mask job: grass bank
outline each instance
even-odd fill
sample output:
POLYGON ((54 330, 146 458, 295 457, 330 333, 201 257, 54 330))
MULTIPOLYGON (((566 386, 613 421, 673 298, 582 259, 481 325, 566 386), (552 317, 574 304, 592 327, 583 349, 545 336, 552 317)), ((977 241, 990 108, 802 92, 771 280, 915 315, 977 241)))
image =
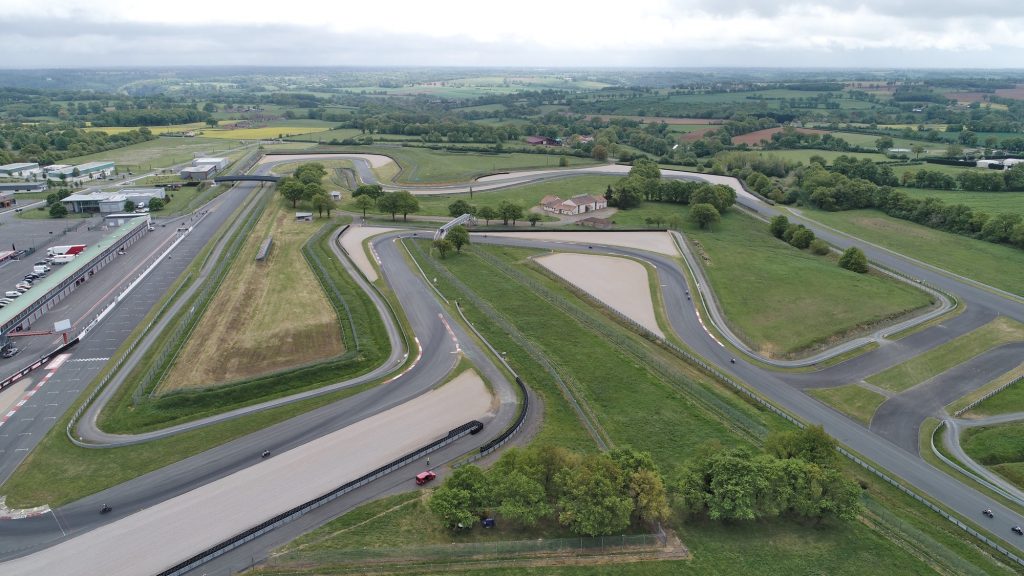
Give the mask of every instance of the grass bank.
POLYGON ((845 414, 866 425, 870 424, 871 419, 876 410, 887 398, 883 395, 855 384, 851 384, 832 388, 823 388, 808 390, 809 394, 845 414))
POLYGON ((869 377, 866 381, 879 387, 898 392, 918 384, 991 349, 1010 342, 1024 341, 1024 325, 1006 317, 999 317, 988 324, 917 356, 910 360, 869 377))
MULTIPOLYGON (((1018 382, 1005 388, 968 411, 963 416, 967 418, 981 418, 994 415, 1024 411, 1024 382, 1018 382)), ((985 385, 951 404, 947 407, 947 411, 952 413, 968 405, 991 391, 1008 384, 1024 376, 1024 362, 1015 368, 1001 375, 985 385)))
POLYGON ((620 225, 643 227, 647 218, 659 216, 664 220, 677 215, 684 223, 682 227, 706 272, 731 329, 759 354, 775 358, 788 358, 802 356, 871 330, 930 304, 931 296, 882 274, 854 274, 838 267, 833 257, 812 255, 808 250, 799 250, 772 236, 763 222, 735 209, 728 210, 714 230, 702 230, 689 221, 689 208, 682 205, 646 202, 637 208, 617 213, 614 218, 620 225))
POLYGON ((922 261, 932 265, 1018 295, 1024 295, 1024 250, 936 230, 907 221, 893 218, 874 210, 856 210, 840 212, 825 212, 804 207, 800 210, 811 218, 829 226, 896 252, 922 261))

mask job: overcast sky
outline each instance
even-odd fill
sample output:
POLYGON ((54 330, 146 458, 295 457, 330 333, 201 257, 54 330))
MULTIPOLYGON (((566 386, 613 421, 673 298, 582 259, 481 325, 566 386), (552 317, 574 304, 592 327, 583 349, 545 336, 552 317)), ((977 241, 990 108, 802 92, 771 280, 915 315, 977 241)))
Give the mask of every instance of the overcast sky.
POLYGON ((794 66, 1024 68, 1024 1, 1020 0, 821 0, 806 2, 779 0, 513 0, 508 2, 448 0, 377 0, 370 2, 291 0, 274 2, 219 0, 0 0, 0 68, 210 65, 409 66, 650 66, 667 67, 726 66, 790 67, 794 66))

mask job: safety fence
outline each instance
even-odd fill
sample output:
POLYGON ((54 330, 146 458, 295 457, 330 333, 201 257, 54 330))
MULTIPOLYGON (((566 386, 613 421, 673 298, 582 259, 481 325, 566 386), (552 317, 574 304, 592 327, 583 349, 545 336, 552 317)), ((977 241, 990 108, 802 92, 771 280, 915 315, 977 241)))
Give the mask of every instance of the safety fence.
POLYGON ((484 425, 476 419, 453 429, 445 436, 404 455, 372 471, 344 484, 325 494, 292 508, 217 544, 159 573, 158 576, 175 576, 184 574, 212 559, 218 557, 346 494, 410 463, 420 460, 429 454, 466 436, 480 432, 484 425))
POLYGON ((506 368, 514 377, 516 383, 519 387, 522 399, 519 413, 514 423, 510 426, 497 437, 480 447, 477 454, 469 458, 469 462, 474 461, 492 452, 506 443, 521 429, 529 412, 529 392, 523 380, 508 364, 502 356, 466 317, 457 300, 455 306, 463 321, 488 348, 495 357, 499 359, 506 368))
MULTIPOLYGON (((352 337, 351 347, 346 341, 346 347, 355 350, 361 350, 356 325, 348 303, 341 293, 316 251, 315 246, 319 244, 334 225, 327 223, 304 243, 301 251, 308 264, 316 275, 323 289, 328 295, 340 323, 342 322, 342 313, 346 317, 352 337)), ((344 232, 349 226, 345 225, 339 234, 344 232)))
POLYGON ((254 206, 245 217, 238 229, 234 231, 222 253, 226 256, 220 258, 207 276, 198 294, 192 298, 191 305, 177 320, 173 332, 166 345, 162 346, 158 356, 149 363, 149 369, 138 381, 132 396, 133 405, 137 405, 149 397, 155 396, 161 381, 175 361, 197 325, 207 307, 220 287, 230 267, 245 241, 271 199, 273 195, 265 192, 263 198, 254 198, 251 205, 254 206))
POLYGON ((79 338, 75 337, 66 343, 51 351, 42 355, 25 367, 4 379, 0 381, 0 391, 13 384, 34 370, 42 366, 54 357, 70 348, 79 342, 79 338))
POLYGON ((1019 383, 1024 382, 1024 374, 992 390, 965 406, 955 411, 953 415, 955 417, 959 417, 963 414, 979 405, 981 403, 1009 387, 1019 383))
MULTIPOLYGON (((450 284, 473 304, 475 308, 505 333, 552 377, 562 394, 597 445, 603 450, 608 450, 607 437, 590 408, 584 409, 585 403, 577 391, 571 388, 568 374, 558 368, 555 363, 540 348, 519 331, 517 327, 487 302, 482 299, 472 290, 443 266, 434 266, 435 270, 450 284)), ((429 260, 429 256, 424 253, 419 242, 402 242, 408 250, 410 245, 420 259, 429 260)))
MULTIPOLYGON (((574 305, 553 289, 511 266, 499 258, 483 251, 473 251, 474 255, 479 257, 513 280, 541 295, 544 299, 582 324, 606 338, 623 351, 628 353, 644 365, 654 370, 667 382, 677 387, 684 388, 695 401, 705 409, 720 416, 719 420, 729 426, 739 426, 738 430, 758 442, 767 436, 768 430, 765 425, 726 401, 710 390, 694 381, 690 375, 660 358, 650 350, 632 338, 608 329, 608 325, 600 319, 574 305)), ((656 343, 700 368, 715 379, 726 378, 723 374, 635 322, 613 311, 616 316, 646 339, 656 343)), ((566 284, 579 294, 588 294, 579 287, 566 284)))
POLYGON ((81 447, 91 447, 92 445, 79 440, 73 431, 81 415, 118 371, 121 366, 142 341, 167 309, 175 300, 178 294, 187 284, 192 274, 189 273, 153 316, 150 322, 140 331, 138 335, 129 345, 125 351, 109 368, 106 373, 89 395, 79 406, 73 414, 66 428, 66 434, 70 441, 81 447))
POLYGON ((270 569, 292 566, 327 566, 341 564, 362 564, 371 563, 375 565, 416 562, 435 563, 507 559, 523 556, 593 555, 610 554, 664 546, 667 540, 664 531, 658 533, 587 537, 552 538, 512 541, 495 541, 394 548, 370 548, 321 550, 309 551, 303 550, 287 553, 269 560, 266 565, 270 569))

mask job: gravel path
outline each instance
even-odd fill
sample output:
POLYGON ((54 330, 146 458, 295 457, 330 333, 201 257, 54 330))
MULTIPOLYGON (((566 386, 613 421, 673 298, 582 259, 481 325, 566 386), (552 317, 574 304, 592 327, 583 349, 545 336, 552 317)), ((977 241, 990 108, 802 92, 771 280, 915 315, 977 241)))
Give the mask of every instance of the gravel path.
POLYGON ((349 227, 341 237, 341 243, 347 253, 370 282, 374 282, 379 278, 375 268, 370 261, 363 246, 363 240, 379 234, 394 231, 399 229, 391 228, 353 225, 349 227))

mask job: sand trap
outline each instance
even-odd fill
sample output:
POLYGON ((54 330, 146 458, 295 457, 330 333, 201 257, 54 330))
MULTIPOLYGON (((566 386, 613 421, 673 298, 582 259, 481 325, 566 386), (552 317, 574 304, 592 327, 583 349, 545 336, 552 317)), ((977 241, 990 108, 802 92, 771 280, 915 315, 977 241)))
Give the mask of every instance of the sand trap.
MULTIPOLYGON (((126 576, 158 573, 195 553, 293 507, 325 493, 428 442, 446 435, 454 427, 487 415, 492 397, 476 372, 466 371, 448 384, 401 405, 289 451, 276 455, 241 471, 40 552, 0 564, 0 572, 7 576, 44 574, 126 576)), ((412 477, 422 469, 412 465, 395 473, 407 476, 412 487, 412 477)))
POLYGON ((625 258, 599 255, 563 253, 535 258, 538 263, 590 294, 611 308, 623 314, 662 338, 664 335, 657 323, 649 285, 647 269, 640 263, 625 258))
POLYGON ((258 161, 256 165, 260 165, 273 162, 302 161, 300 160, 342 160, 361 159, 367 161, 374 168, 379 168, 394 162, 390 157, 381 155, 371 154, 288 154, 286 155, 265 155, 258 161))
POLYGON ((675 257, 680 255, 671 236, 668 232, 499 232, 497 233, 487 233, 488 236, 532 239, 546 241, 587 244, 600 244, 645 250, 675 257))
POLYGON ((396 230, 395 228, 364 226, 366 227, 351 225, 341 237, 341 242, 343 247, 358 267, 371 282, 377 281, 378 277, 376 270, 370 261, 366 251, 362 243, 366 239, 376 235, 396 230))

